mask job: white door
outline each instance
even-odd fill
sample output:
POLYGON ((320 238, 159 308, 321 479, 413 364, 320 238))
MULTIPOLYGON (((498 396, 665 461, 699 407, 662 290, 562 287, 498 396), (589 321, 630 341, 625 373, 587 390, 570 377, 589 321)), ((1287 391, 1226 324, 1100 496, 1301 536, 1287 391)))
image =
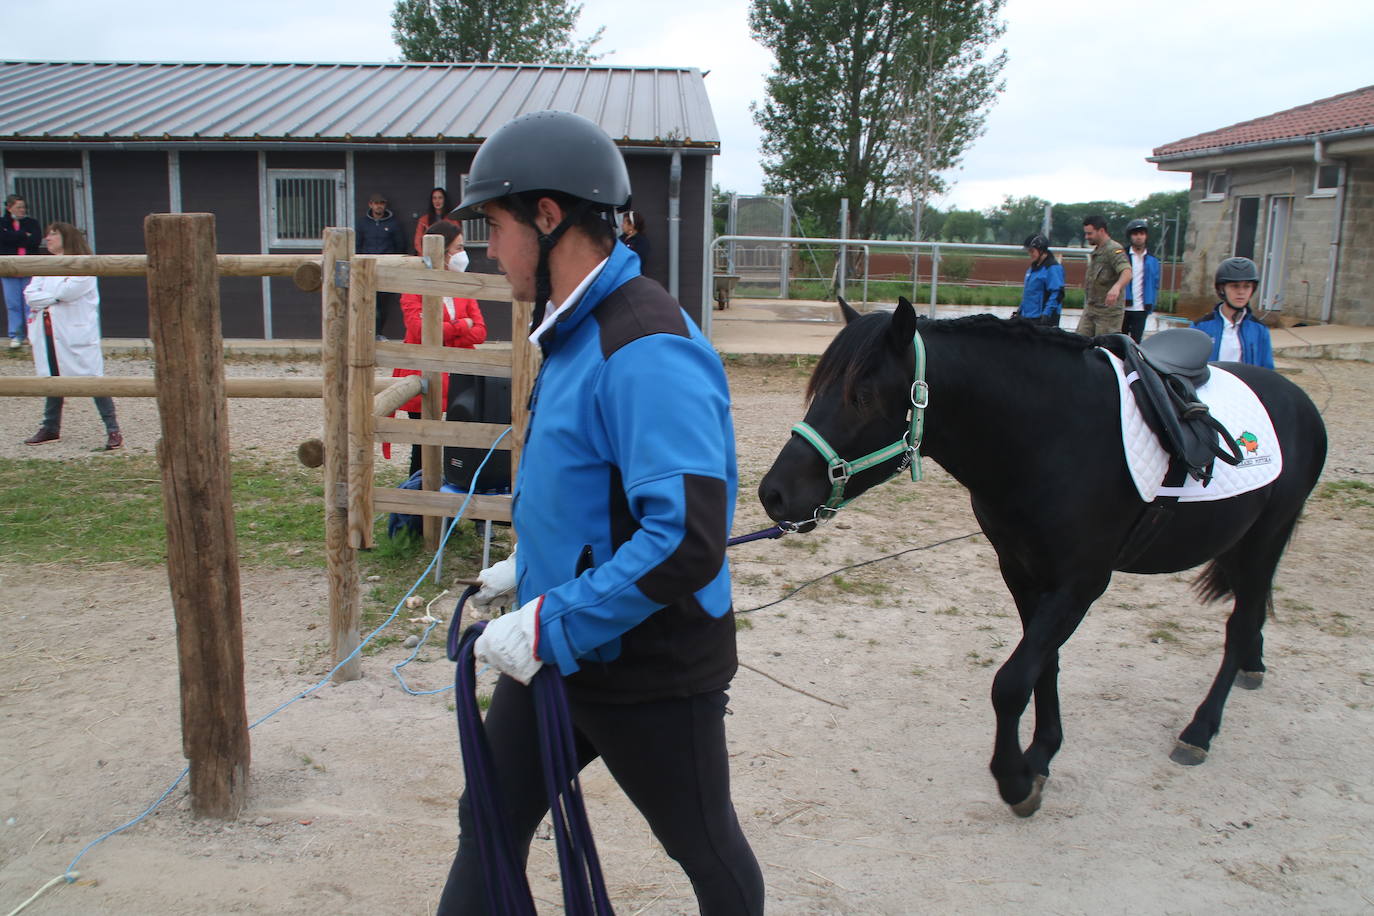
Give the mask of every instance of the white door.
POLYGON ((1264 255, 1259 294, 1259 308, 1265 310, 1282 310, 1284 302, 1284 290, 1286 274, 1286 251, 1292 207, 1292 197, 1277 197, 1270 198, 1265 237, 1264 255))

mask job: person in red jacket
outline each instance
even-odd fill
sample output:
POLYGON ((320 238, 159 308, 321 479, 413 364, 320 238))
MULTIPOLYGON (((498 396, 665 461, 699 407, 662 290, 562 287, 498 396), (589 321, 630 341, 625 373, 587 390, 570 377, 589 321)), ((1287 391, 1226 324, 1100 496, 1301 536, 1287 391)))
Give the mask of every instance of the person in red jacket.
MULTIPOLYGON (((472 349, 487 339, 486 324, 477 301, 469 298, 447 298, 443 299, 442 336, 444 346, 472 349)), ((439 221, 430 226, 427 234, 441 235, 445 241, 444 270, 465 271, 468 262, 460 226, 448 221, 439 221)), ((414 344, 422 343, 423 297, 417 294, 403 294, 400 301, 406 333, 404 342, 414 344)), ((417 395, 400 407, 413 419, 421 419, 421 396, 417 395)), ((409 474, 414 474, 420 467, 420 445, 412 445, 409 474)), ((393 370, 393 378, 419 374, 420 370, 397 368, 393 370)), ((443 404, 448 405, 448 373, 443 374, 443 404)), ((390 458, 389 443, 384 443, 384 456, 390 458)))
POLYGON ((430 205, 425 212, 418 217, 414 235, 413 250, 414 255, 422 255, 422 237, 430 232, 430 227, 445 220, 445 215, 456 206, 449 198, 446 190, 441 187, 436 187, 431 191, 430 205))

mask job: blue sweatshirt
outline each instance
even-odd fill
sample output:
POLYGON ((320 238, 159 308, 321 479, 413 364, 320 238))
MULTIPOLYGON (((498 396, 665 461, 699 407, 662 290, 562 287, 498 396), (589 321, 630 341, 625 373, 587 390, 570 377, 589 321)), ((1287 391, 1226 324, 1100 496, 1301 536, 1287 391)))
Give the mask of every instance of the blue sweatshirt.
POLYGON ((737 483, 735 448, 727 384, 719 356, 679 305, 656 282, 639 276, 639 258, 618 242, 604 267, 579 301, 540 338, 546 354, 533 392, 531 417, 514 492, 513 523, 518 536, 517 589, 521 605, 542 595, 536 652, 568 677, 568 688, 583 698, 622 703, 692 694, 726 687, 736 668, 733 613, 725 543, 732 523, 737 483))

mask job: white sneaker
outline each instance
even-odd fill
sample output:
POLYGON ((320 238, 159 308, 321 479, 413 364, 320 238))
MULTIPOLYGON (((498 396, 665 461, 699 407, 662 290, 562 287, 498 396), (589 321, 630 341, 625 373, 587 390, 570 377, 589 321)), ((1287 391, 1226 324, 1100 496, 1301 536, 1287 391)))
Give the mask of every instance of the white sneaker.
POLYGON ((19 349, 21 346, 21 342, 16 338, 10 338, 9 343, 9 349, 19 349))

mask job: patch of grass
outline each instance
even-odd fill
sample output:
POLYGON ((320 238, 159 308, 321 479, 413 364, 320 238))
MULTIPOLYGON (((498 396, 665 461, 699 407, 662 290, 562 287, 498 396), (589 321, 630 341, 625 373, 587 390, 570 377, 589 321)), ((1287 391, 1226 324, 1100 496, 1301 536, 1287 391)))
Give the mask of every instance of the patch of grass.
POLYGON ((935 611, 936 615, 954 616, 958 616, 962 613, 957 606, 948 606, 935 611))
POLYGON ((735 618, 735 627, 736 631, 753 629, 754 623, 753 625, 752 619, 746 616, 736 615, 735 618))
MULTIPOLYGON (((157 566, 166 563, 166 540, 160 470, 154 457, 147 455, 103 456, 60 462, 38 459, 0 459, 0 554, 14 560, 85 564, 122 562, 138 566, 157 566)), ((321 568, 325 565, 322 473, 285 461, 237 458, 231 460, 232 495, 239 560, 246 565, 286 568, 321 568)), ((378 515, 378 549, 360 554, 362 574, 383 577, 373 590, 375 600, 390 609, 429 561, 420 538, 390 539, 385 535, 386 514, 378 515)), ((476 566, 482 544, 472 525, 464 524, 448 543, 445 568, 463 562, 476 566)), ((399 474, 382 472, 377 477, 380 486, 399 482, 399 474)))
POLYGON ((988 656, 984 656, 975 650, 970 650, 966 655, 967 660, 972 664, 984 668, 989 667, 995 664, 995 658, 988 656))
POLYGON ((1356 508, 1374 508, 1374 485, 1364 481, 1351 479, 1341 479, 1320 484, 1316 492, 1316 499, 1334 502, 1343 507, 1356 508))
POLYGON ((831 582, 836 590, 843 593, 862 595, 879 595, 890 591, 890 586, 886 583, 872 579, 854 578, 846 578, 840 575, 832 576, 831 582))

